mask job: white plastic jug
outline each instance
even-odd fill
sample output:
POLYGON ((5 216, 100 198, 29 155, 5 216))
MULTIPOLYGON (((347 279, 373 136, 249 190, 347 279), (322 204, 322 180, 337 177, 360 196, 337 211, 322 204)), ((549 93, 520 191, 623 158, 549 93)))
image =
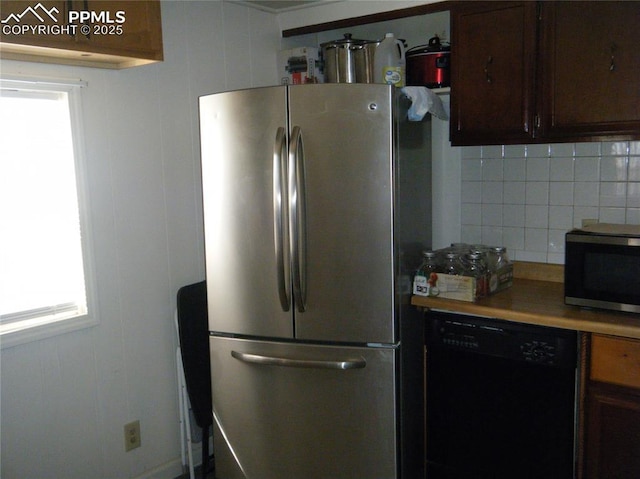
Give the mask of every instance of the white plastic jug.
POLYGON ((394 38, 393 33, 387 33, 381 43, 376 47, 374 61, 374 69, 375 73, 374 82, 377 83, 391 84, 400 87, 405 86, 405 50, 403 42, 394 38))

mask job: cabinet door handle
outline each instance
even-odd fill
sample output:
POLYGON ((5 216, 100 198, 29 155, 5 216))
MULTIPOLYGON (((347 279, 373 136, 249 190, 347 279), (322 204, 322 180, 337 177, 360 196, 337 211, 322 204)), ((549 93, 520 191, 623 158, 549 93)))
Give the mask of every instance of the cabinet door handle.
POLYGON ((614 71, 616 67, 615 62, 615 58, 614 54, 617 49, 617 44, 613 43, 610 48, 611 53, 610 60, 609 71, 613 72, 614 71))
POLYGON ((493 58, 490 54, 485 64, 484 70, 485 76, 487 83, 492 83, 493 80, 490 74, 489 69, 490 66, 493 62, 493 58))

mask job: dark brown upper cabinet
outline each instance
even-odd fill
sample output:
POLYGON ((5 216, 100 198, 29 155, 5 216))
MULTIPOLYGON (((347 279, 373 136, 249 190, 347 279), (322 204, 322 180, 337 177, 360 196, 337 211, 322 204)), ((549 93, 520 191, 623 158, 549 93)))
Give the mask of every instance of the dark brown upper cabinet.
POLYGON ((451 11, 452 29, 451 142, 455 145, 472 145, 640 139, 640 20, 640 2, 573 1, 569 2, 485 2, 456 2, 451 11))
POLYGON ((604 139, 613 136, 620 139, 640 139, 640 2, 614 1, 582 1, 578 2, 541 2, 540 81, 539 111, 541 119, 540 136, 548 139, 581 138, 604 139))
POLYGON ((526 2, 465 2, 454 8, 451 13, 452 26, 451 81, 451 140, 454 145, 506 143, 519 143, 531 141, 534 133, 535 95, 536 3, 526 2))

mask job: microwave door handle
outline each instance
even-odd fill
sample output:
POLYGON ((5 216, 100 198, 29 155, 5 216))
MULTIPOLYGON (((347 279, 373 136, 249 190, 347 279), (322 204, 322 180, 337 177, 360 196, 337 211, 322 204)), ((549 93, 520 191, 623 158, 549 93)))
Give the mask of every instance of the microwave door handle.
POLYGON ((289 203, 290 239, 291 257, 293 265, 292 271, 293 281, 293 294, 296 305, 299 312, 304 312, 306 308, 306 209, 304 158, 304 148, 301 129, 298 125, 292 129, 289 153, 289 203))
POLYGON ((278 127, 273 150, 273 201, 275 254, 277 273, 277 285, 280 304, 283 311, 288 311, 291 303, 289 287, 290 281, 288 234, 287 204, 286 147, 286 137, 284 127, 278 127))
POLYGON ((352 358, 341 360, 322 360, 300 359, 283 358, 283 357, 246 353, 232 350, 230 355, 234 358, 243 362, 251 364, 273 366, 297 368, 324 369, 338 370, 361 369, 366 368, 366 361, 363 357, 356 358, 352 358))

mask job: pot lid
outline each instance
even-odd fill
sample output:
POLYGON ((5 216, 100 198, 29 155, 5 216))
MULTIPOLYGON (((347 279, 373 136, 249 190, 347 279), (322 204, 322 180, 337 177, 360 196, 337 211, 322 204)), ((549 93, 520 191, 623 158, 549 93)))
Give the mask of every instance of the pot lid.
POLYGON ((435 37, 430 38, 428 44, 424 45, 417 46, 410 49, 406 52, 406 55, 416 55, 428 53, 449 52, 451 47, 448 42, 442 43, 440 42, 440 38, 437 36, 433 36, 435 37))
POLYGON ((343 39, 339 39, 323 43, 320 45, 322 48, 329 47, 341 47, 360 46, 365 45, 371 43, 376 43, 376 40, 371 40, 353 39, 351 33, 345 33, 343 39))

